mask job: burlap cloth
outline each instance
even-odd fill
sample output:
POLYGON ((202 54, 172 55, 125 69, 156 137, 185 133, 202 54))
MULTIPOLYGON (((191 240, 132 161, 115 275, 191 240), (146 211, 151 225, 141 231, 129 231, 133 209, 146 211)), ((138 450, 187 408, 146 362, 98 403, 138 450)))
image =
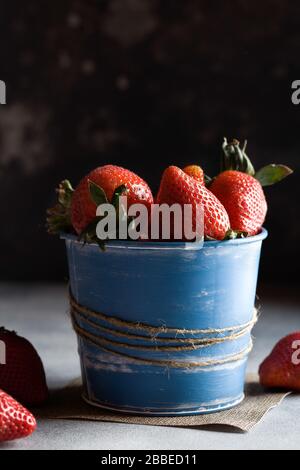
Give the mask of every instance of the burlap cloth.
POLYGON ((246 392, 246 398, 242 403, 233 409, 212 414, 204 415, 183 416, 173 417, 157 417, 141 416, 112 412, 102 409, 93 407, 85 403, 81 397, 81 385, 79 380, 65 388, 52 393, 47 406, 35 412, 37 418, 52 419, 61 419, 114 422, 121 423, 160 426, 183 427, 202 427, 216 429, 216 425, 227 428, 233 432, 248 432, 273 408, 279 405, 289 393, 280 391, 276 392, 267 392, 261 388, 255 375, 251 375, 247 377, 246 392))

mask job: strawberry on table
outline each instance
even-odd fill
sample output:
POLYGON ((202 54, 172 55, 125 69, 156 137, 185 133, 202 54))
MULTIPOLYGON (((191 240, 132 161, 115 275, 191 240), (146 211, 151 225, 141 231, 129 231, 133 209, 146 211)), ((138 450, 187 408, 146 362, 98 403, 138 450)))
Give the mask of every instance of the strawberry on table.
POLYGON ((36 421, 33 415, 25 408, 14 399, 3 391, 0 389, 0 442, 9 441, 26 437, 32 434, 36 428, 36 421))
POLYGON ((31 406, 38 406, 44 403, 48 397, 48 391, 43 364, 37 352, 30 342, 13 332, 8 331, 0 327, 0 340, 5 344, 6 356, 6 364, 0 366, 0 388, 4 390, 22 403, 31 406))
MULTIPOLYGON (((228 215, 224 207, 216 197, 204 186, 197 181, 192 177, 187 175, 183 170, 175 166, 170 166, 165 171, 162 178, 156 202, 159 204, 165 203, 169 205, 176 203, 181 205, 190 204, 195 208, 196 204, 204 206, 204 235, 215 239, 222 240, 225 236, 230 227, 228 215)), ((195 211, 193 216, 196 217, 195 211)))
POLYGON ((278 342, 269 356, 264 360, 259 369, 260 383, 267 388, 281 388, 300 392, 300 331, 291 334, 285 337, 278 342))
POLYGON ((272 164, 267 166, 256 172, 251 162, 245 152, 246 145, 241 149, 237 140, 228 144, 226 139, 224 139, 223 150, 224 154, 222 162, 222 171, 212 182, 209 188, 216 197, 221 201, 228 213, 232 230, 238 232, 245 232, 250 236, 259 233, 266 217, 267 209, 267 204, 262 186, 267 186, 276 183, 292 173, 291 169, 283 165, 278 165, 272 164))

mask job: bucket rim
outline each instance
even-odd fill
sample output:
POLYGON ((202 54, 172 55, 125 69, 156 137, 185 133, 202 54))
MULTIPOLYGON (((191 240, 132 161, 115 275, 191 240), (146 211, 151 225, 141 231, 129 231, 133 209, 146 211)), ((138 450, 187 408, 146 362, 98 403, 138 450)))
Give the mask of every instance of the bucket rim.
MULTIPOLYGON (((111 240, 104 243, 107 248, 135 250, 145 250, 143 251, 152 250, 199 250, 205 248, 216 248, 224 246, 235 246, 259 242, 264 240, 268 235, 268 231, 264 228, 262 228, 261 232, 257 235, 244 238, 230 240, 220 241, 189 242, 157 242, 139 241, 117 240, 111 240)), ((84 242, 79 240, 76 235, 64 233, 60 233, 60 238, 68 241, 72 241, 77 244, 84 245, 84 242)), ((84 246, 89 247, 95 247, 99 248, 97 244, 92 243, 84 246)))

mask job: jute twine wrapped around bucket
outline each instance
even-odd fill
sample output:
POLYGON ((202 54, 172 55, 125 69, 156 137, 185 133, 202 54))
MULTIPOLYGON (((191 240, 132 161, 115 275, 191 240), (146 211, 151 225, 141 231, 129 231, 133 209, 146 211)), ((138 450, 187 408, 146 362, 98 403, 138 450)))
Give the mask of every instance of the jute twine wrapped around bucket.
POLYGON ((119 318, 108 316, 101 312, 96 312, 83 306, 76 302, 70 291, 70 310, 73 327, 78 336, 91 343, 105 352, 121 357, 128 360, 132 360, 138 364, 146 364, 178 368, 209 367, 239 361, 247 357, 253 346, 251 338, 248 346, 238 353, 222 358, 218 358, 207 361, 182 361, 159 359, 151 359, 139 357, 114 350, 113 347, 120 347, 127 350, 144 351, 171 352, 191 351, 212 346, 229 341, 234 341, 250 333, 258 318, 258 309, 254 309, 252 318, 248 323, 240 325, 236 325, 220 329, 193 329, 193 330, 170 328, 163 325, 158 327, 136 322, 130 322, 119 318), (98 333, 94 334, 82 328, 78 322, 78 317, 82 320, 98 333), (133 345, 123 341, 124 339, 133 340, 141 340, 150 344, 144 345, 133 345), (193 335, 199 334, 210 335, 206 338, 184 338, 186 334, 193 335), (96 320, 104 321, 109 326, 99 325, 96 320), (158 337, 162 334, 169 334, 173 337, 158 337), (103 335, 108 334, 117 340, 109 339, 103 335), (175 342, 179 345, 171 345, 165 343, 175 342), (127 332, 120 331, 119 328, 127 329, 127 332))

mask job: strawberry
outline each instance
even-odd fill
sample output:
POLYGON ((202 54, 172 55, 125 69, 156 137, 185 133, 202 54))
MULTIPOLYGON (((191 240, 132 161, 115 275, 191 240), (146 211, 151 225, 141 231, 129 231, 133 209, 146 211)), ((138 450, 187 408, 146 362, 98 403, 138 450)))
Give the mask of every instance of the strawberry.
POLYGON ((1 390, 0 391, 0 442, 4 442, 26 437, 32 434, 36 428, 36 421, 33 415, 25 408, 10 396, 1 390))
POLYGON ((222 171, 210 184, 209 188, 217 198, 221 201, 228 213, 231 225, 231 229, 237 232, 245 232, 249 235, 255 235, 259 233, 266 217, 267 209, 267 205, 262 185, 265 186, 273 184, 281 180, 293 172, 285 165, 269 165, 263 168, 256 173, 251 162, 245 152, 246 145, 241 149, 237 140, 229 144, 225 138, 223 146, 224 155, 222 163, 222 171))
POLYGON ((94 183, 102 189, 106 195, 108 202, 112 200, 115 190, 120 186, 125 185, 127 192, 128 207, 133 204, 138 203, 143 203, 149 208, 153 202, 153 197, 150 189, 146 182, 134 173, 123 168, 111 165, 107 165, 94 170, 83 179, 75 190, 72 200, 71 209, 71 216, 72 224, 78 235, 95 219, 96 213, 96 204, 91 198, 89 182, 94 183))
POLYGON ((237 171, 229 170, 223 172, 215 178, 210 187, 210 189, 213 193, 222 203, 228 213, 232 230, 237 231, 246 232, 250 235, 255 235, 260 231, 266 215, 267 209, 267 205, 264 193, 261 184, 253 176, 237 171))
POLYGON ((41 405, 48 398, 48 392, 43 365, 41 360, 36 351, 30 342, 14 333, 8 331, 0 327, 0 340, 5 346, 5 353, 6 363, 0 365, 0 387, 22 403, 33 406, 41 405))
POLYGON ((187 165, 183 170, 186 174, 198 181, 200 184, 205 185, 204 174, 204 173, 201 167, 197 165, 187 165))
MULTIPOLYGON (((161 182, 156 202, 159 204, 165 203, 171 205, 174 203, 178 203, 183 206, 185 204, 190 204, 195 208, 196 204, 202 205, 204 209, 204 233, 206 237, 223 240, 229 228, 229 219, 226 210, 214 195, 204 186, 176 166, 169 166, 164 172, 161 182)), ((196 215, 194 212, 193 216, 194 220, 196 215)))
POLYGON ((263 386, 267 388, 281 388, 300 392, 300 330, 285 337, 278 342, 269 356, 264 360, 259 369, 260 381, 263 386))

